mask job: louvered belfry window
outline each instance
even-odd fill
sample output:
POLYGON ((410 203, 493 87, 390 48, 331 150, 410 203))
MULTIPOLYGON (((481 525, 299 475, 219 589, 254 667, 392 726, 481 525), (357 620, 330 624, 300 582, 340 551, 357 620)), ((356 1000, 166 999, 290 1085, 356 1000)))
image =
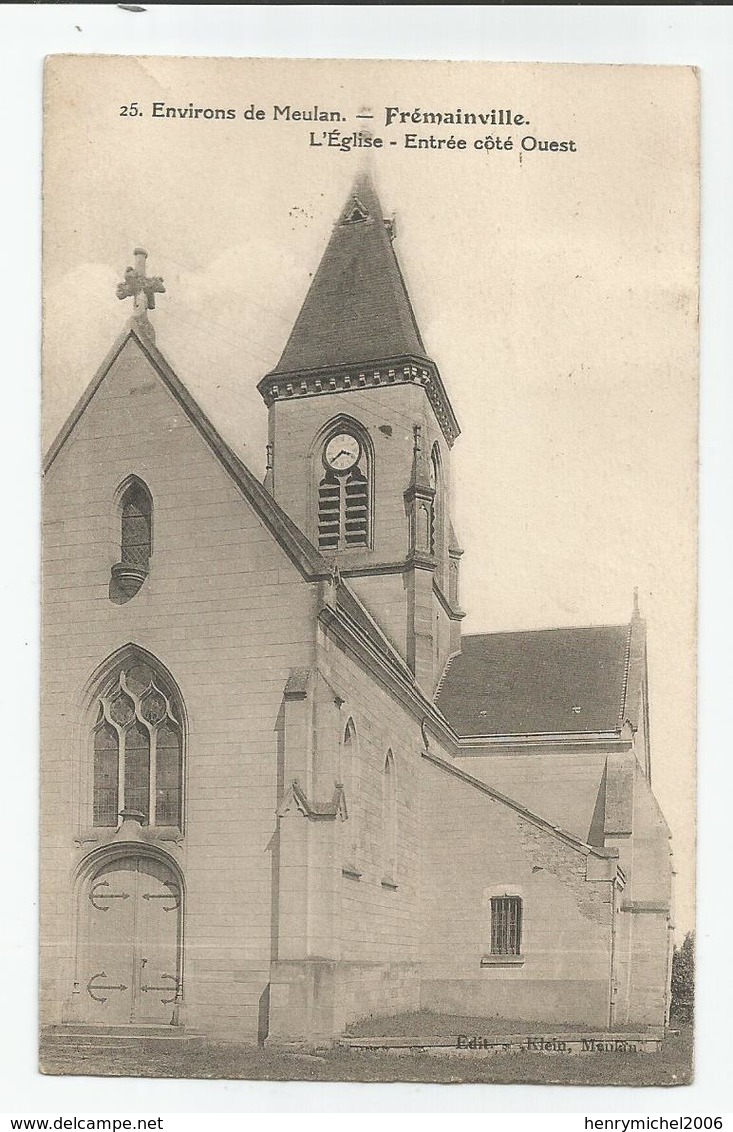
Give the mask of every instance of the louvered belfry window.
POLYGON ((340 478, 328 470, 319 485, 318 502, 318 517, 319 549, 337 550, 340 544, 341 528, 341 485, 340 478))
POLYGON ((318 549, 335 551, 344 548, 367 546, 369 542, 369 482, 366 474, 357 466, 342 477, 328 469, 318 485, 318 549))
POLYGON ((93 822, 95 826, 117 826, 121 810, 137 810, 150 825, 182 827, 182 715, 175 694, 167 682, 148 664, 135 660, 123 669, 98 701, 98 715, 94 730, 93 803, 93 822))
POLYGON ((491 955, 521 955, 522 916, 522 898, 511 896, 491 897, 491 955))

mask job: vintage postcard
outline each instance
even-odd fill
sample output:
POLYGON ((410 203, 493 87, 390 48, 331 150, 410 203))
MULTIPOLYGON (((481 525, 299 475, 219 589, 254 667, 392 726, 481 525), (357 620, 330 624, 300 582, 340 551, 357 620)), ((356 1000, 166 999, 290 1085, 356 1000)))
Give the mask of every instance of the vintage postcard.
POLYGON ((694 947, 698 219, 698 74, 690 67, 81 56, 53 56, 46 62, 44 168, 43 590, 41 812, 41 1067, 45 1074, 650 1085, 690 1082, 694 947))

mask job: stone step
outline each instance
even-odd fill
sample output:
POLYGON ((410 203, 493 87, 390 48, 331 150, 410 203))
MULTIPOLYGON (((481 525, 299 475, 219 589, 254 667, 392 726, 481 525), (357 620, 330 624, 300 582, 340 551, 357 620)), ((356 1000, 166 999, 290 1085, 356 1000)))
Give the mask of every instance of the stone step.
POLYGON ((100 1053, 111 1054, 144 1050, 148 1052, 171 1052, 182 1047, 193 1048, 203 1042, 203 1035, 195 1032, 178 1028, 153 1026, 105 1027, 76 1025, 50 1027, 41 1034, 40 1051, 52 1057, 78 1057, 100 1053))
POLYGON ((97 1036, 101 1035, 114 1036, 131 1036, 138 1037, 159 1036, 163 1037, 187 1035, 193 1032, 184 1028, 167 1025, 149 1024, 105 1025, 86 1023, 68 1023, 46 1027, 43 1031, 43 1037, 49 1037, 55 1035, 82 1035, 97 1036))

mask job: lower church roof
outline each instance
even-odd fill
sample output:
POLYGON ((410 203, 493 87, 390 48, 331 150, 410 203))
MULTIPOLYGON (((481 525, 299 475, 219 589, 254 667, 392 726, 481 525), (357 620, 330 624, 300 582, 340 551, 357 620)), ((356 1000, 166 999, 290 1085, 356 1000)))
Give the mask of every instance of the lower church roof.
POLYGON ((436 705, 460 737, 554 734, 619 731, 623 722, 629 663, 630 626, 624 625, 481 634, 463 637, 460 653, 450 661, 436 696, 436 705))

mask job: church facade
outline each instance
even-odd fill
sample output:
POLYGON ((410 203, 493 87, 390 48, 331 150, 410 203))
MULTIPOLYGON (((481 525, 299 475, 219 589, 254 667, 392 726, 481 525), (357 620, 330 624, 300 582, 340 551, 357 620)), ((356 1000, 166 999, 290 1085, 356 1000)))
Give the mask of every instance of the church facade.
POLYGON ((157 348, 149 314, 163 281, 146 277, 142 250, 117 293, 134 300, 135 312, 46 456, 44 484, 41 898, 41 1025, 170 1026, 231 1040, 307 1043, 329 1041, 359 1018, 419 1010, 596 1027, 664 1025, 668 1014, 672 924, 670 835, 651 788, 644 623, 636 607, 627 625, 463 636, 459 589, 461 550, 451 520, 451 451, 460 431, 440 374, 423 343, 379 202, 368 177, 355 182, 276 369, 258 384, 269 416, 268 470, 263 483, 237 457, 157 348))

